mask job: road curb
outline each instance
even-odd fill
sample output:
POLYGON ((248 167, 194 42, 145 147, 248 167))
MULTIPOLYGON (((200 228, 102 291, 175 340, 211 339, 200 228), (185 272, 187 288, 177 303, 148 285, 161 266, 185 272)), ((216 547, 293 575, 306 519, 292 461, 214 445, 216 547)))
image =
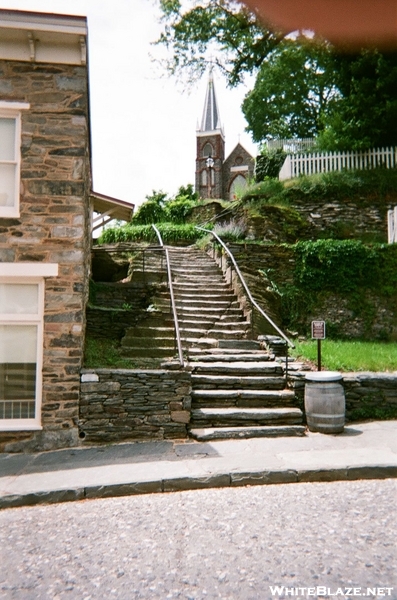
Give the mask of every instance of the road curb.
POLYGON ((275 484, 342 481, 350 481, 362 479, 380 479, 397 478, 397 465, 375 465, 373 466, 355 466, 343 468, 303 469, 295 470, 291 469, 274 471, 220 473, 200 476, 167 478, 150 481, 110 484, 73 488, 62 490, 53 490, 4 495, 0 497, 0 509, 14 508, 56 503, 154 493, 164 493, 202 489, 275 484))

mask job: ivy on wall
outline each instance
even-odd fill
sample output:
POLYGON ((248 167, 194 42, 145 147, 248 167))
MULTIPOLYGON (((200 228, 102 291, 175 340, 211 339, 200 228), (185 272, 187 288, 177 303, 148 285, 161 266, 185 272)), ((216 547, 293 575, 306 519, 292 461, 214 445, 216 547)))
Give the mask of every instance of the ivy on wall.
MULTIPOLYGON (((366 323, 369 335, 371 324, 376 315, 376 307, 368 296, 368 291, 378 298, 389 298, 385 303, 391 307, 397 304, 397 244, 393 245, 379 244, 367 245, 355 240, 325 240, 299 242, 288 247, 293 256, 295 265, 293 283, 277 285, 281 301, 282 319, 285 327, 306 333, 308 317, 324 300, 328 294, 336 295, 346 300, 348 308, 366 323)), ((327 332, 339 338, 344 333, 330 323, 327 332)))

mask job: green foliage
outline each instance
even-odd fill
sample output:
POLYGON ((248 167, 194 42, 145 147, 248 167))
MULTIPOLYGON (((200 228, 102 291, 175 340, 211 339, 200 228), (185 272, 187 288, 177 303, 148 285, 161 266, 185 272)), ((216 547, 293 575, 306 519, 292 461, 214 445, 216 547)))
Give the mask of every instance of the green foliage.
POLYGON ((277 179, 267 177, 262 181, 249 187, 245 192, 242 198, 243 202, 259 199, 264 202, 273 203, 282 199, 284 195, 284 184, 277 179))
MULTIPOLYGON (((326 339, 322 341, 322 358, 323 368, 339 371, 394 371, 397 363, 397 345, 392 343, 371 342, 361 341, 347 341, 326 339)), ((312 341, 302 342, 296 341, 295 348, 292 352, 294 356, 303 358, 312 362, 317 362, 317 341, 312 341)))
POLYGON ((286 158, 286 154, 281 148, 272 150, 268 150, 264 147, 260 155, 256 157, 255 170, 255 180, 257 184, 269 178, 278 178, 282 166, 286 158))
POLYGON ((397 52, 383 53, 375 49, 366 49, 357 54, 334 54, 334 82, 340 92, 339 96, 332 104, 323 121, 324 129, 320 134, 319 143, 320 147, 327 150, 365 150, 369 148, 393 146, 397 144, 397 97, 395 91, 397 87, 397 52))
POLYGON ((253 88, 246 96, 241 107, 248 124, 247 129, 252 133, 254 141, 259 142, 267 138, 302 138, 316 136, 323 128, 323 120, 330 106, 339 93, 335 85, 334 62, 330 45, 319 40, 312 40, 302 35, 297 38, 283 40, 269 55, 261 65, 253 88))
POLYGON ((183 224, 191 212, 196 203, 185 196, 179 196, 174 199, 167 202, 164 209, 166 221, 169 221, 175 224, 183 224))
POLYGON ((361 241, 351 240, 324 240, 298 242, 295 247, 296 268, 295 273, 295 280, 299 286, 313 291, 330 290, 336 293, 350 292, 363 284, 369 286, 376 279, 377 253, 373 248, 366 246, 361 241))
POLYGON ((158 223, 166 219, 166 211, 163 205, 157 202, 152 200, 148 200, 140 206, 137 212, 132 219, 132 223, 142 225, 150 225, 153 223, 158 223))
POLYGON ((84 363, 85 368, 124 368, 126 369, 135 367, 134 362, 121 356, 121 354, 118 341, 111 339, 99 339, 93 338, 86 336, 84 363))
POLYGON ((200 199, 199 198, 199 193, 194 191, 194 189, 193 184, 190 183, 185 186, 180 186, 177 193, 175 197, 175 200, 185 199, 188 200, 195 202, 200 199))
POLYGON ((268 30, 259 19, 256 12, 233 0, 203 0, 199 3, 193 1, 159 0, 162 17, 163 30, 157 43, 169 50, 169 58, 162 62, 170 74, 186 74, 190 82, 201 77, 210 63, 214 63, 225 76, 230 87, 242 83, 245 74, 254 74, 256 78, 254 87, 244 100, 243 111, 255 142, 270 137, 307 137, 320 134, 320 143, 324 149, 361 149, 397 145, 397 67, 396 52, 383 53, 375 48, 368 48, 356 54, 335 49, 325 41, 316 39, 309 40, 302 35, 288 38, 288 30, 283 33, 268 30))
POLYGON ((200 78, 216 56, 215 63, 227 78, 229 85, 235 86, 243 81, 244 74, 254 72, 285 35, 264 28, 254 12, 248 10, 244 5, 232 0, 225 0, 221 2, 210 0, 202 0, 199 4, 195 2, 182 3, 177 0, 159 0, 162 16, 163 31, 156 43, 166 48, 170 55, 165 65, 169 74, 185 72, 190 82, 200 78))
POLYGON ((394 194, 397 187, 397 169, 374 169, 370 170, 333 172, 319 174, 310 176, 304 176, 287 181, 284 185, 285 191, 285 195, 293 203, 295 199, 302 200, 306 198, 339 200, 349 198, 360 198, 364 196, 375 196, 383 199, 387 194, 394 194))
MULTIPOLYGON (((151 225, 141 225, 127 224, 118 228, 111 228, 104 230, 98 240, 98 244, 109 244, 121 242, 140 242, 157 243, 157 237, 155 232, 151 225)), ((203 235, 203 233, 195 229, 194 225, 188 224, 182 225, 178 225, 171 223, 158 223, 157 227, 160 232, 163 239, 164 243, 188 242, 193 243, 203 235)))

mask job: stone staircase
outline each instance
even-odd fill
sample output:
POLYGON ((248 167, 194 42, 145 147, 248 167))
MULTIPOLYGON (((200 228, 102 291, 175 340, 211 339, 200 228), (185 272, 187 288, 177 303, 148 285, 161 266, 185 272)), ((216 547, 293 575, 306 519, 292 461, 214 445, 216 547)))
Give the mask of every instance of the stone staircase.
MULTIPOLYGON (((192 376, 192 409, 189 429, 191 437, 197 440, 223 439, 304 434, 305 429, 302 425, 302 411, 294 406, 294 393, 286 388, 286 379, 283 365, 275 360, 273 355, 263 349, 258 341, 249 339, 251 332, 250 322, 244 315, 237 298, 217 264, 204 252, 194 247, 182 248, 169 247, 169 253, 173 278, 173 286, 182 344, 192 376)), ((127 332, 122 344, 126 351, 138 346, 137 339, 141 341, 140 357, 144 347, 153 356, 171 357, 174 349, 174 328, 169 312, 169 292, 164 288, 156 297, 156 306, 159 312, 146 321, 144 325, 127 332)))
POLYGON ((195 249, 187 249, 182 253, 175 250, 170 251, 172 270, 174 277, 174 290, 181 333, 188 355, 189 367, 192 373, 192 408, 190 428, 190 436, 201 441, 215 439, 245 438, 262 436, 303 435, 302 412, 293 406, 294 392, 286 390, 284 368, 268 353, 263 350, 258 342, 250 339, 251 327, 240 307, 236 296, 225 280, 222 271, 208 255, 195 249))

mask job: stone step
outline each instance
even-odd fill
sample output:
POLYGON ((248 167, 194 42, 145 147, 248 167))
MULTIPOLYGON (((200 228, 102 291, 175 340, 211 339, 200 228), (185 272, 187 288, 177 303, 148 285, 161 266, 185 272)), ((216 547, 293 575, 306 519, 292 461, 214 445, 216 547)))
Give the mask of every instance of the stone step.
POLYGON ((123 339, 135 339, 139 338, 152 339, 167 339, 174 336, 174 327, 154 327, 142 325, 143 326, 136 327, 132 329, 127 329, 126 334, 123 339))
POLYGON ((298 425, 285 426, 281 425, 274 425, 272 426, 230 427, 212 428, 194 428, 189 431, 190 436, 198 441, 222 440, 229 439, 245 439, 259 437, 301 436, 305 435, 305 427, 298 425))
POLYGON ((141 347, 123 346, 120 350, 121 355, 126 358, 166 358, 170 358, 175 355, 174 346, 170 347, 164 347, 160 346, 154 347, 141 347))
POLYGON ((200 389, 194 388, 192 392, 192 406, 195 408, 203 407, 218 408, 236 407, 257 408, 281 407, 286 405, 290 407, 295 402, 295 395, 293 391, 285 389, 274 390, 266 389, 200 389))
POLYGON ((190 348, 195 347, 203 349, 214 348, 218 346, 218 341, 216 338, 204 337, 199 338, 190 336, 184 337, 182 335, 182 340, 186 348, 190 348))
POLYGON ((267 375, 261 371, 261 375, 247 376, 239 374, 232 375, 202 374, 196 374, 192 373, 192 384, 194 390, 236 390, 244 388, 245 390, 250 389, 266 391, 269 390, 285 390, 285 376, 267 375))
POLYGON ((203 323, 203 328, 207 323, 211 326, 215 324, 222 326, 227 325, 234 325, 238 326, 242 323, 249 324, 242 315, 229 314, 225 314, 220 317, 200 313, 200 314, 191 313, 185 314, 178 313, 178 319, 179 323, 184 322, 203 323))
POLYGON ((198 301, 202 302, 205 301, 211 303, 225 302, 229 303, 237 300, 235 293, 197 293, 181 293, 175 290, 174 293, 175 302, 194 302, 198 301))
POLYGON ((283 368, 280 364, 273 361, 258 363, 247 361, 238 361, 231 363, 220 362, 208 363, 203 361, 203 362, 190 363, 191 371, 196 374, 203 373, 210 375, 215 374, 236 375, 240 376, 251 375, 283 375, 283 368))
POLYGON ((227 407, 225 408, 197 408, 192 410, 190 423, 191 427, 224 427, 235 426, 276 425, 301 425, 303 416, 301 410, 297 408, 239 408, 227 407))
POLYGON ((274 357, 264 352, 259 352, 255 354, 248 354, 240 352, 239 354, 234 353, 224 354, 221 349, 213 349, 218 351, 215 353, 203 352, 201 349, 189 349, 189 358, 193 365, 197 361, 204 362, 235 362, 239 361, 250 362, 267 362, 274 359, 274 357))
MULTIPOLYGON (((237 307, 227 307, 226 309, 223 307, 214 307, 209 304, 204 307, 196 307, 188 305, 185 305, 178 310, 178 315, 200 315, 206 317, 212 317, 216 319, 220 319, 224 317, 234 316, 237 320, 237 318, 242 316, 242 311, 237 307)), ((258 347, 260 347, 258 343, 258 347)))
POLYGON ((229 291, 233 291, 230 285, 223 281, 219 281, 219 283, 214 283, 209 287, 206 282, 191 282, 173 281, 173 286, 174 290, 186 290, 187 292, 191 290, 195 291, 200 289, 207 290, 215 291, 219 290, 222 291, 224 290, 229 291))
POLYGON ((245 331, 250 327, 249 323, 242 321, 236 322, 230 321, 220 321, 197 319, 187 319, 179 317, 178 319, 179 327, 182 328, 188 328, 200 330, 204 330, 206 332, 214 330, 216 324, 216 329, 228 332, 229 330, 234 331, 232 330, 238 331, 242 329, 245 331))
POLYGON ((194 310, 196 310, 199 308, 208 308, 210 309, 217 308, 225 310, 229 308, 239 308, 238 301, 221 301, 201 300, 200 298, 188 300, 186 299, 181 300, 177 299, 175 301, 176 309, 183 310, 189 307, 194 310))
POLYGON ((174 335, 168 337, 155 337, 151 336, 147 337, 129 336, 125 336, 121 341, 121 347, 129 347, 144 348, 153 349, 157 347, 174 348, 174 335))
POLYGON ((239 340, 228 340, 220 342, 219 347, 223 349, 234 349, 255 350, 259 350, 262 348, 260 343, 258 341, 249 339, 245 340, 237 339, 239 340))
POLYGON ((223 329, 219 328, 206 329, 202 329, 198 327, 192 327, 186 328, 182 326, 179 328, 181 337, 196 337, 207 336, 218 339, 226 339, 230 336, 234 338, 238 336, 244 337, 247 332, 247 328, 242 327, 245 324, 238 324, 240 327, 240 329, 223 329))

